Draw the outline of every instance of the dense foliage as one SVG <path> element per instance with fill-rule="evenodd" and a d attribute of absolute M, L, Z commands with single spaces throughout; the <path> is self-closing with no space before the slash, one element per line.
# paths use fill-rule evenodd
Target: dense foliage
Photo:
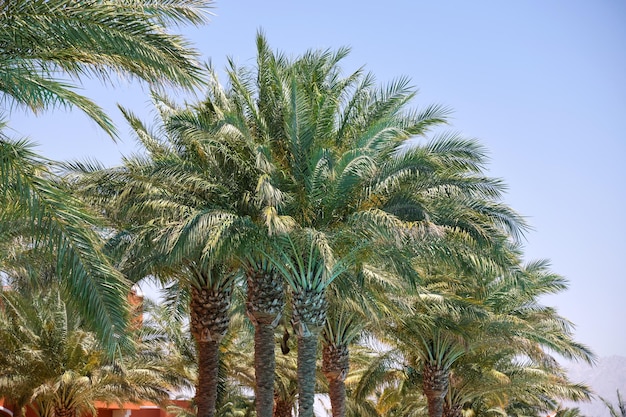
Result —
<path fill-rule="evenodd" d="M 212 68 L 201 74 L 182 38 L 161 31 L 170 23 L 202 22 L 201 1 L 72 1 L 0 2 L 0 90 L 8 99 L 36 110 L 64 104 L 79 106 L 112 135 L 115 131 L 99 108 L 56 79 L 56 73 L 76 80 L 89 73 L 106 79 L 113 70 L 158 83 L 167 81 L 188 87 L 205 78 L 206 98 L 181 107 L 157 92 L 153 95 L 160 124 L 148 127 L 128 109 L 122 110 L 143 149 L 114 168 L 92 162 L 60 164 L 34 154 L 28 141 L 0 137 L 0 277 L 5 285 L 0 304 L 0 394 L 21 411 L 29 403 L 45 417 L 70 417 L 93 411 L 93 400 L 160 402 L 178 391 L 195 388 L 194 413 L 199 417 L 222 415 L 290 416 L 296 407 L 299 417 L 313 416 L 316 393 L 328 394 L 334 416 L 539 416 L 558 408 L 561 400 L 588 400 L 589 388 L 569 381 L 555 356 L 592 362 L 594 354 L 573 339 L 571 323 L 540 301 L 542 296 L 566 290 L 566 280 L 551 271 L 546 260 L 524 262 L 521 241 L 527 226 L 523 218 L 502 201 L 503 182 L 485 175 L 486 151 L 478 142 L 445 130 L 448 110 L 435 105 L 411 109 L 416 91 L 404 77 L 381 86 L 363 69 L 344 75 L 341 65 L 349 49 L 310 51 L 292 58 L 273 52 L 262 34 L 257 35 L 257 65 L 240 68 L 231 63 L 226 70 L 228 84 L 220 84 Z M 163 287 L 162 305 L 150 307 L 139 329 L 126 301 L 132 285 L 149 278 Z"/>

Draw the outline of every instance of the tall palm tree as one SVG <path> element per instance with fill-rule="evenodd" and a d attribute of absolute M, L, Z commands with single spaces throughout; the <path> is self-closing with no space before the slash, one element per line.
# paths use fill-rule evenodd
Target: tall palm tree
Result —
<path fill-rule="evenodd" d="M 265 159 L 275 168 L 267 175 L 273 190 L 279 190 L 281 196 L 264 212 L 268 225 L 279 215 L 290 217 L 293 231 L 298 237 L 287 241 L 286 256 L 279 257 L 277 264 L 291 265 L 283 271 L 292 291 L 295 331 L 301 342 L 302 365 L 313 366 L 317 335 L 324 322 L 325 292 L 334 262 L 348 256 L 355 259 L 367 253 L 368 242 L 386 242 L 393 247 L 402 246 L 426 231 L 461 228 L 473 238 L 487 241 L 492 231 L 504 228 L 516 235 L 522 222 L 515 213 L 497 202 L 502 186 L 499 182 L 485 178 L 479 173 L 485 158 L 480 147 L 455 135 L 442 135 L 426 145 L 410 148 L 408 140 L 427 134 L 429 129 L 445 122 L 446 111 L 438 106 L 431 106 L 422 111 L 411 111 L 405 106 L 416 95 L 406 79 L 400 79 L 385 87 L 377 88 L 371 75 L 359 71 L 341 78 L 339 64 L 349 51 L 310 51 L 292 60 L 271 51 L 261 33 L 257 38 L 257 67 L 239 69 L 232 63 L 229 75 L 235 98 L 247 119 L 230 125 L 243 137 L 249 137 L 251 132 Z M 311 370 L 303 371 L 299 399 L 300 414 L 312 414 L 312 395 Z M 403 272 L 415 276 L 405 260 Z M 296 255 L 299 246 L 304 254 Z"/>
<path fill-rule="evenodd" d="M 128 180 L 136 185 L 133 199 L 120 190 L 126 187 L 126 180 L 117 181 L 106 175 L 98 184 L 109 183 L 104 189 L 113 190 L 102 193 L 103 188 L 98 186 L 101 204 L 111 195 L 120 195 L 136 215 L 140 207 L 156 207 L 152 187 L 167 188 L 168 198 L 197 209 L 215 207 L 213 223 L 198 223 L 189 227 L 205 227 L 204 231 L 196 228 L 196 236 L 189 236 L 193 245 L 204 244 L 199 253 L 203 257 L 213 256 L 217 252 L 223 253 L 233 263 L 239 266 L 246 276 L 248 295 L 246 303 L 247 313 L 255 327 L 255 337 L 263 349 L 256 350 L 255 366 L 257 370 L 256 397 L 258 413 L 271 414 L 273 401 L 274 347 L 274 330 L 281 316 L 284 303 L 284 281 L 260 248 L 267 248 L 269 235 L 288 229 L 288 220 L 283 224 L 283 216 L 277 215 L 266 216 L 268 203 L 277 199 L 265 176 L 270 168 L 254 142 L 246 140 L 245 130 L 242 137 L 233 133 L 232 124 L 238 127 L 237 121 L 242 115 L 218 82 L 213 72 L 209 71 L 212 77 L 208 95 L 203 102 L 185 109 L 174 109 L 166 100 L 155 96 L 169 138 L 159 141 L 131 114 L 125 111 L 127 118 L 138 134 L 154 162 L 154 173 L 143 172 L 133 180 Z M 109 209 L 112 214 L 124 219 L 115 213 L 125 204 L 116 199 L 117 208 Z M 234 244 L 243 243 L 243 250 L 237 251 L 227 240 Z M 154 210 L 154 217 L 143 217 L 151 221 L 164 213 Z M 195 184 L 195 189 L 183 184 L 184 179 Z M 140 161 L 130 162 L 126 168 L 131 169 L 133 164 L 141 165 Z M 182 243 L 176 247 L 183 251 L 188 244 Z M 212 233 L 219 234 L 222 239 L 217 239 Z M 146 194 L 139 196 L 140 187 Z M 119 185 L 116 192 L 111 184 Z M 208 187 L 202 190 L 201 181 Z M 166 202 L 161 194 L 160 203 Z M 181 154 L 174 158 L 172 152 Z M 147 178 L 153 173 L 156 178 Z M 182 196 L 188 190 L 187 198 Z M 173 217 L 180 217 L 177 211 Z M 163 174 L 167 178 L 157 178 Z"/>
<path fill-rule="evenodd" d="M 255 358 L 254 362 L 255 374 L 255 399 L 257 415 L 268 415 L 274 406 L 275 400 L 274 390 L 276 362 L 274 346 L 275 330 L 282 316 L 285 303 L 285 294 L 284 281 L 278 270 L 274 267 L 268 259 L 260 255 L 255 257 L 249 257 L 244 264 L 244 269 L 247 279 L 247 297 L 246 308 L 248 316 L 255 327 Z"/>
<path fill-rule="evenodd" d="M 298 354 L 297 358 L 298 396 L 298 413 L 308 415 L 313 413 L 316 377 L 317 346 L 319 337 L 326 321 L 326 305 L 325 290 L 339 274 L 343 272 L 344 266 L 337 263 L 328 269 L 329 262 L 319 251 L 315 241 L 316 236 L 305 234 L 295 239 L 288 235 L 279 260 L 274 260 L 276 268 L 280 270 L 292 289 L 293 305 L 291 320 L 297 339 Z"/>
<path fill-rule="evenodd" d="M 203 102 L 189 108 L 178 111 L 171 115 L 166 124 L 171 134 L 210 144 L 215 155 L 219 155 L 213 168 L 216 172 L 227 173 L 240 191 L 230 194 L 232 214 L 246 220 L 245 234 L 233 239 L 242 241 L 243 245 L 239 251 L 231 251 L 232 258 L 245 274 L 247 291 L 246 312 L 255 329 L 255 372 L 256 376 L 255 393 L 257 415 L 270 417 L 272 412 L 275 362 L 274 345 L 274 331 L 282 316 L 285 302 L 285 283 L 283 278 L 267 257 L 267 253 L 272 246 L 272 237 L 291 228 L 291 218 L 276 213 L 274 205 L 281 201 L 284 196 L 267 180 L 274 169 L 255 140 L 252 131 L 247 128 L 245 118 L 238 103 L 232 93 L 221 86 L 214 72 L 211 70 L 210 88 Z"/>
<path fill-rule="evenodd" d="M 148 299 L 144 323 L 140 330 L 140 335 L 150 343 L 145 343 L 151 351 L 168 358 L 168 367 L 177 371 L 172 376 L 176 377 L 185 376 L 186 384 L 178 383 L 185 389 L 175 396 L 183 398 L 191 394 L 196 384 L 198 371 L 197 354 L 194 340 L 189 331 L 188 313 L 180 316 L 171 304 L 165 303 L 155 304 Z M 254 383 L 254 376 L 252 370 L 252 346 L 253 340 L 250 327 L 240 309 L 233 313 L 228 331 L 222 340 L 218 368 L 218 389 L 216 405 L 216 415 L 225 416 L 236 411 L 253 410 L 253 402 L 248 394 Z M 181 417 L 185 415 L 195 415 L 194 402 L 191 408 L 168 407 L 168 410 Z M 241 294 L 235 296 L 241 298 Z"/>
<path fill-rule="evenodd" d="M 165 283 L 172 282 L 170 295 L 175 301 L 185 300 L 189 303 L 190 331 L 195 340 L 198 356 L 198 378 L 196 386 L 196 404 L 199 416 L 212 416 L 215 412 L 218 382 L 218 355 L 220 343 L 228 328 L 231 298 L 235 280 L 239 278 L 238 263 L 231 252 L 240 244 L 243 231 L 252 228 L 249 217 L 236 210 L 235 204 L 244 201 L 244 196 L 254 190 L 254 168 L 249 162 L 255 158 L 238 159 L 236 149 L 219 147 L 224 145 L 215 139 L 220 133 L 217 125 L 210 125 L 217 130 L 214 135 L 198 136 L 172 129 L 163 136 L 153 134 L 130 111 L 123 112 L 137 133 L 137 138 L 146 147 L 147 157 L 136 156 L 125 160 L 124 166 L 109 170 L 100 167 L 77 163 L 71 167 L 83 173 L 83 178 L 76 183 L 94 204 L 100 204 L 118 230 L 110 242 L 112 248 L 119 253 L 119 267 L 135 281 L 152 274 Z M 166 129 L 175 122 L 173 109 L 163 100 L 159 100 L 159 106 Z M 194 123 L 199 119 L 188 112 L 179 114 L 178 124 L 189 115 Z"/>

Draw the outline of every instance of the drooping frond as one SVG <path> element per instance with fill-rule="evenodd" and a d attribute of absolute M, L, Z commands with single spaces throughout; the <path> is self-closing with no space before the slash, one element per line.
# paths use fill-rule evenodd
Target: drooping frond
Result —
<path fill-rule="evenodd" d="M 0 56 L 0 90 L 3 100 L 13 104 L 26 106 L 36 111 L 58 106 L 76 106 L 83 110 L 111 135 L 115 132 L 110 120 L 97 105 L 75 91 L 75 86 L 67 79 L 79 80 L 85 76 L 94 76 L 106 81 L 111 80 L 111 73 L 137 78 L 152 83 L 181 85 L 189 88 L 197 84 L 201 77 L 200 68 L 196 61 L 197 53 L 190 49 L 188 43 L 180 36 L 166 33 L 167 25 L 185 23 L 199 24 L 205 22 L 210 1 L 190 0 L 172 0 L 164 1 L 142 0 L 75 1 L 67 0 L 35 1 L 17 0 L 0 3 L 0 42 L 3 46 Z"/>
<path fill-rule="evenodd" d="M 64 289 L 70 297 L 71 302 L 89 321 L 91 325 L 112 352 L 120 341 L 125 339 L 121 329 L 125 329 L 127 312 L 125 299 L 129 286 L 125 279 L 110 263 L 102 251 L 102 238 L 97 234 L 103 222 L 86 206 L 70 194 L 48 169 L 46 162 L 31 151 L 32 146 L 26 141 L 10 141 L 4 138 L 0 143 L 0 196 L 5 201 L 11 201 L 20 206 L 22 218 L 31 224 L 33 237 L 37 247 L 54 254 L 56 258 L 56 273 L 61 277 Z"/>

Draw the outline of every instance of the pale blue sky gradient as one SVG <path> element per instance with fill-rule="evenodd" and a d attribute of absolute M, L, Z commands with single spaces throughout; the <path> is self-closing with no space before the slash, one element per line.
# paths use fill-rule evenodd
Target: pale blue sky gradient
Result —
<path fill-rule="evenodd" d="M 400 1 L 376 2 L 345 0 L 306 2 L 302 1 L 217 1 L 211 24 L 202 28 L 183 28 L 205 59 L 210 58 L 217 69 L 224 68 L 226 56 L 231 56 L 240 64 L 254 65 L 256 30 L 263 28 L 272 48 L 296 55 L 310 48 L 352 47 L 352 52 L 344 64 L 346 73 L 364 65 L 381 83 L 406 74 L 420 90 L 415 106 L 438 103 L 454 108 L 452 128 L 479 139 L 491 154 L 490 175 L 502 178 L 510 187 L 504 201 L 527 217 L 534 230 L 527 235 L 526 259 L 550 258 L 554 271 L 570 279 L 570 291 L 544 300 L 576 324 L 576 337 L 601 356 L 626 355 L 626 208 L 625 174 L 626 138 L 626 2 L 618 0 L 575 1 Z M 118 125 L 122 142 L 114 144 L 91 121 L 77 111 L 56 111 L 37 117 L 20 110 L 13 110 L 9 118 L 11 128 L 41 144 L 39 151 L 47 157 L 62 160 L 93 157 L 109 165 L 119 164 L 120 155 L 136 149 L 116 107 L 117 102 L 146 117 L 151 113 L 147 90 L 125 81 L 114 88 L 86 81 L 83 91 L 111 113 Z"/>

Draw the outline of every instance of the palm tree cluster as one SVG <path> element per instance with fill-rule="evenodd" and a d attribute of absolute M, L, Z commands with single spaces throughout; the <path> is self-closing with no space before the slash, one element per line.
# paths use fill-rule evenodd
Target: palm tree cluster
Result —
<path fill-rule="evenodd" d="M 262 33 L 257 36 L 257 65 L 240 69 L 232 61 L 226 71 L 228 84 L 224 87 L 210 67 L 207 96 L 200 102 L 180 107 L 158 94 L 153 95 L 160 124 L 149 128 L 128 109 L 123 110 L 145 152 L 127 157 L 121 167 L 107 168 L 94 163 L 68 163 L 67 179 L 85 201 L 105 213 L 114 232 L 106 243 L 120 271 L 133 282 L 153 276 L 166 288 L 165 299 L 172 309 L 189 308 L 189 324 L 199 358 L 195 400 L 198 416 L 215 416 L 219 383 L 219 353 L 233 311 L 243 307 L 254 330 L 254 392 L 256 416 L 272 416 L 278 409 L 275 339 L 279 335 L 296 337 L 296 391 L 288 398 L 297 399 L 298 416 L 313 416 L 319 355 L 334 416 L 343 416 L 356 404 L 382 416 L 391 389 L 409 411 L 427 407 L 431 416 L 456 415 L 469 408 L 491 412 L 518 407 L 538 413 L 556 406 L 559 399 L 585 399 L 589 394 L 586 387 L 570 383 L 552 356 L 554 352 L 569 358 L 592 360 L 591 353 L 572 339 L 571 325 L 555 311 L 538 303 L 539 296 L 564 290 L 566 283 L 542 262 L 523 265 L 519 240 L 526 227 L 524 220 L 501 201 L 503 182 L 484 176 L 485 151 L 478 143 L 454 133 L 435 131 L 446 122 L 447 110 L 435 105 L 417 111 L 407 107 L 416 92 L 403 77 L 381 87 L 362 69 L 343 77 L 340 65 L 349 50 L 309 51 L 295 59 L 272 51 Z M 383 356 L 395 357 L 382 369 L 359 369 L 358 384 L 348 383 L 351 346 L 390 346 Z M 407 401 L 403 390 L 416 393 L 414 402 Z M 410 412 L 389 406 L 398 416 Z"/>
<path fill-rule="evenodd" d="M 106 79 L 112 69 L 156 83 L 166 81 L 188 87 L 205 77 L 206 96 L 197 103 L 178 105 L 156 90 L 152 93 L 159 122 L 149 127 L 128 109 L 121 109 L 143 150 L 111 168 L 92 162 L 55 163 L 35 154 L 27 141 L 0 137 L 0 221 L 0 272 L 12 289 L 3 294 L 0 322 L 6 342 L 0 356 L 0 394 L 19 407 L 34 403 L 39 413 L 57 417 L 80 415 L 97 399 L 116 401 L 147 399 L 158 402 L 194 384 L 194 414 L 199 417 L 225 415 L 288 416 L 313 417 L 316 393 L 327 392 L 334 416 L 384 416 L 539 415 L 557 407 L 560 400 L 585 400 L 590 389 L 570 382 L 554 357 L 592 361 L 592 353 L 572 338 L 572 324 L 538 298 L 564 290 L 567 283 L 542 261 L 524 263 L 520 241 L 527 226 L 523 218 L 501 201 L 505 184 L 485 175 L 486 152 L 476 141 L 443 129 L 449 110 L 435 104 L 417 110 L 409 107 L 417 92 L 404 77 L 382 85 L 361 68 L 345 76 L 341 66 L 350 50 L 311 50 L 293 58 L 271 50 L 262 32 L 257 35 L 257 64 L 243 68 L 229 61 L 224 85 L 210 66 L 202 74 L 181 39 L 161 32 L 170 23 L 203 21 L 199 1 L 19 1 L 0 3 L 1 91 L 15 103 L 38 109 L 60 104 L 78 105 L 111 134 L 115 132 L 103 112 L 53 76 L 59 71 L 73 79 L 91 73 Z M 152 310 L 140 335 L 130 327 L 127 297 L 132 284 L 152 278 L 163 287 L 163 309 Z M 42 302 L 41 306 L 18 301 L 25 293 Z M 14 28 L 40 26 L 31 34 Z M 128 13 L 114 13 L 122 5 Z"/>
<path fill-rule="evenodd" d="M 61 299 L 59 290 L 47 285 L 44 289 L 15 290 L 2 292 L 0 315 L 0 366 L 0 391 L 14 409 L 16 416 L 22 416 L 26 406 L 31 406 L 39 417 L 78 417 L 87 413 L 96 415 L 95 401 L 121 404 L 127 402 L 164 404 L 171 394 L 189 384 L 189 375 L 172 366 L 171 357 L 156 349 L 152 338 L 137 336 L 134 350 L 119 354 L 112 358 L 107 355 L 93 332 L 87 331 L 79 316 Z"/>

